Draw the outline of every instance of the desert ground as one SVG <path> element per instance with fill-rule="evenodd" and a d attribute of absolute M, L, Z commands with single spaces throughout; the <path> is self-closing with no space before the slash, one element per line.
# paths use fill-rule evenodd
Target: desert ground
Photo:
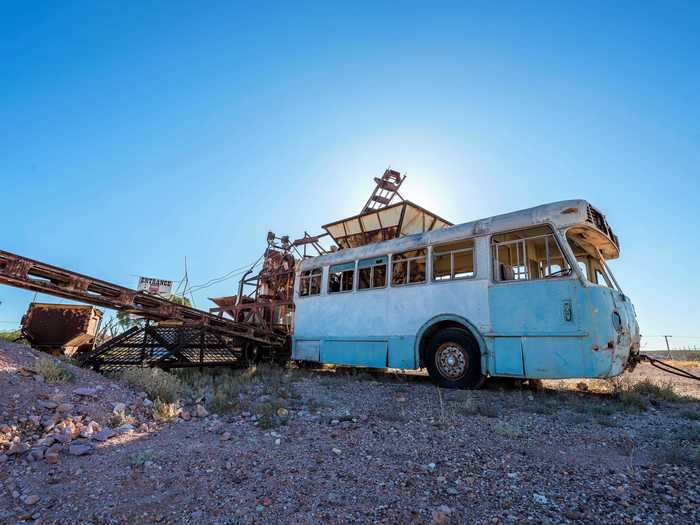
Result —
<path fill-rule="evenodd" d="M 262 365 L 253 369 L 209 372 L 190 371 L 176 375 L 141 370 L 124 377 L 107 377 L 46 356 L 25 346 L 2 342 L 0 348 L 0 523 L 112 524 L 131 523 L 190 524 L 269 523 L 637 523 L 700 523 L 700 382 L 675 378 L 645 364 L 613 381 L 547 381 L 530 386 L 494 381 L 478 391 L 438 390 L 424 375 L 336 369 L 313 370 Z"/>

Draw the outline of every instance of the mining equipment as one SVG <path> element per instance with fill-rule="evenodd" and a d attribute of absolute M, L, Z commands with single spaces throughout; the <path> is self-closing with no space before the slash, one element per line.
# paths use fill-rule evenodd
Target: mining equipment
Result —
<path fill-rule="evenodd" d="M 289 237 L 268 233 L 266 249 L 261 257 L 262 269 L 256 274 L 253 266 L 241 279 L 236 295 L 210 298 L 217 305 L 208 312 L 172 302 L 166 299 L 0 250 L 0 283 L 139 316 L 144 322 L 127 330 L 79 356 L 84 366 L 103 371 L 132 367 L 159 367 L 165 369 L 191 367 L 240 366 L 264 360 L 287 361 L 290 356 L 290 340 L 294 327 L 294 297 L 295 267 L 298 260 L 337 250 L 449 226 L 449 222 L 403 198 L 398 192 L 406 176 L 388 168 L 381 177 L 374 178 L 375 188 L 359 215 L 324 225 L 325 232 L 317 235 L 307 233 L 292 242 Z M 332 242 L 329 248 L 322 247 L 326 237 Z"/>

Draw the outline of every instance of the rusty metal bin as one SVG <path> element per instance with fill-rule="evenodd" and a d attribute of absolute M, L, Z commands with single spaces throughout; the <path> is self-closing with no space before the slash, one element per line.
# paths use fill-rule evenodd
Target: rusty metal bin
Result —
<path fill-rule="evenodd" d="M 92 306 L 42 303 L 31 303 L 26 314 L 22 317 L 22 334 L 34 348 L 57 355 L 61 353 L 70 356 L 91 350 L 103 315 L 102 311 Z"/>

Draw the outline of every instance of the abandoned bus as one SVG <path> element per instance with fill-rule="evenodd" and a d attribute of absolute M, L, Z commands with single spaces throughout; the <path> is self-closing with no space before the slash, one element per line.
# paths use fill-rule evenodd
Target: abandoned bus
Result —
<path fill-rule="evenodd" d="M 326 228 L 342 249 L 302 261 L 297 272 L 294 291 L 296 308 L 292 344 L 292 359 L 332 364 L 405 369 L 426 368 L 434 381 L 444 387 L 477 387 L 489 376 L 517 378 L 605 378 L 619 375 L 639 351 L 640 334 L 633 305 L 621 290 L 605 261 L 619 257 L 619 241 L 602 214 L 584 200 L 569 200 L 452 226 L 426 211 L 422 219 L 423 229 L 387 240 L 372 238 L 368 244 L 353 243 L 352 224 L 368 218 L 361 215 Z M 408 203 L 418 215 L 423 209 Z"/>

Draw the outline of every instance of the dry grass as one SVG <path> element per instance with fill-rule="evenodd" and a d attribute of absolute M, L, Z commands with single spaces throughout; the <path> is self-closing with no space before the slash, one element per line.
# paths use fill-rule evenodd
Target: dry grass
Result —
<path fill-rule="evenodd" d="M 75 373 L 57 359 L 46 357 L 41 357 L 34 366 L 34 371 L 43 377 L 45 382 L 50 384 L 59 383 L 71 382 L 75 380 Z"/>
<path fill-rule="evenodd" d="M 154 401 L 153 412 L 154 418 L 158 421 L 165 422 L 169 421 L 177 417 L 178 412 L 178 408 L 176 404 L 162 401 L 160 399 L 156 399 L 155 403 Z"/>
<path fill-rule="evenodd" d="M 153 400 L 159 400 L 165 403 L 173 403 L 178 400 L 184 390 L 182 382 L 173 374 L 154 368 L 132 368 L 122 372 L 119 377 L 124 381 L 135 387 L 144 391 Z"/>
<path fill-rule="evenodd" d="M 674 389 L 673 383 L 671 381 L 660 383 L 655 382 L 647 378 L 641 381 L 635 382 L 631 381 L 629 377 L 624 376 L 611 379 L 609 383 L 612 395 L 620 402 L 625 409 L 632 411 L 641 411 L 646 410 L 649 401 L 653 402 L 664 401 L 668 402 L 681 400 L 683 398 Z"/>
<path fill-rule="evenodd" d="M 132 425 L 136 423 L 136 419 L 132 416 L 128 414 L 124 411 L 117 411 L 112 413 L 109 419 L 109 426 L 112 428 L 116 428 L 128 424 Z"/>
<path fill-rule="evenodd" d="M 216 413 L 224 413 L 243 410 L 249 410 L 261 414 L 264 419 L 279 408 L 299 404 L 299 398 L 293 387 L 293 383 L 306 375 L 305 371 L 268 364 L 260 364 L 243 369 L 208 369 L 179 371 L 178 376 L 186 386 L 189 394 L 193 400 L 206 400 L 207 409 Z M 258 398 L 266 395 L 270 400 L 256 403 L 249 400 L 249 398 Z M 264 405 L 271 404 L 269 408 Z"/>

